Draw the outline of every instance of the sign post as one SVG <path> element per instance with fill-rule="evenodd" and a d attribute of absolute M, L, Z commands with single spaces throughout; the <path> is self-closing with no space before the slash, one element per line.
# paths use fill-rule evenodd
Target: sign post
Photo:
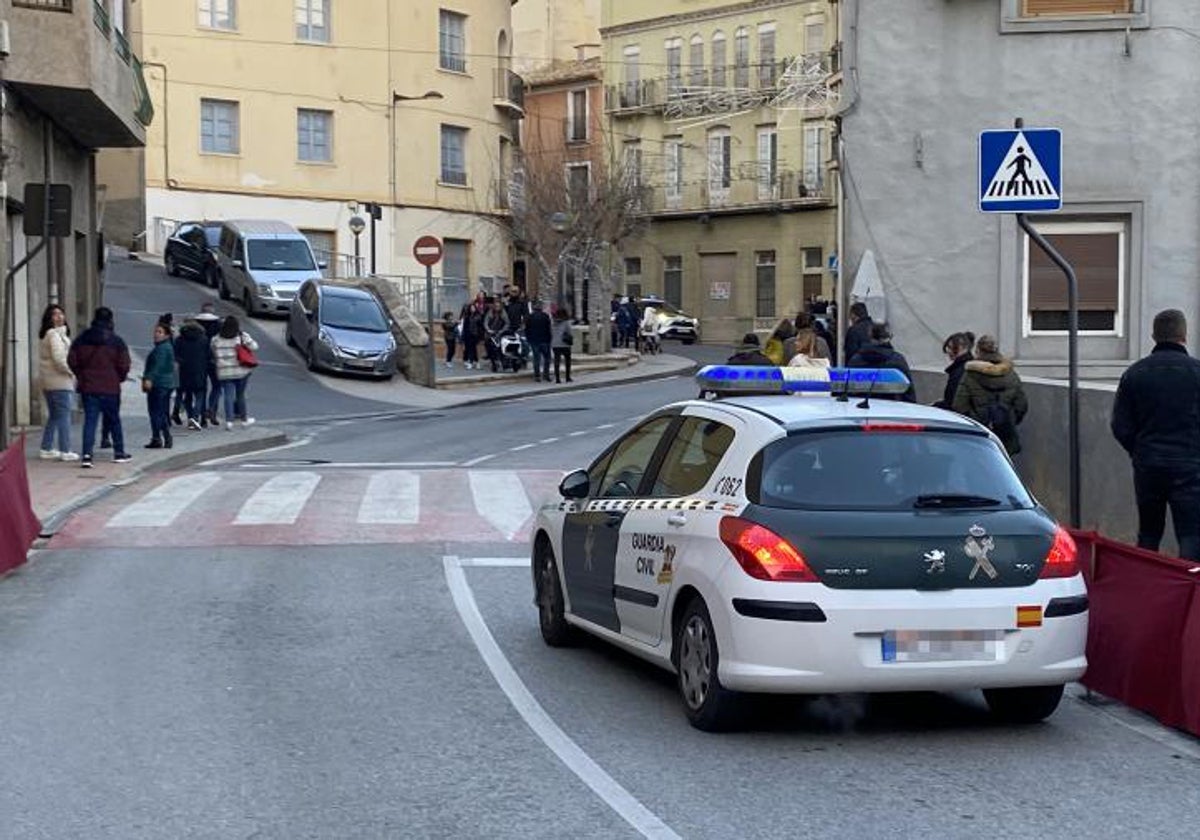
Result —
<path fill-rule="evenodd" d="M 1061 130 L 1053 128 L 1037 129 L 1025 128 L 1022 119 L 1017 118 L 1014 129 L 982 131 L 979 136 L 978 179 L 979 210 L 986 213 L 1015 213 L 1019 227 L 1064 273 L 1067 279 L 1068 349 L 1069 516 L 1072 527 L 1079 528 L 1081 524 L 1080 494 L 1081 490 L 1080 459 L 1078 366 L 1078 281 L 1073 267 L 1026 218 L 1026 212 L 1056 212 L 1062 208 L 1062 149 Z"/>
<path fill-rule="evenodd" d="M 441 241 L 434 236 L 426 235 L 417 239 L 413 247 L 414 258 L 426 268 L 426 296 L 428 341 L 427 356 L 427 387 L 435 387 L 435 375 L 436 369 L 434 343 L 434 303 L 432 267 L 442 259 L 443 249 Z"/>

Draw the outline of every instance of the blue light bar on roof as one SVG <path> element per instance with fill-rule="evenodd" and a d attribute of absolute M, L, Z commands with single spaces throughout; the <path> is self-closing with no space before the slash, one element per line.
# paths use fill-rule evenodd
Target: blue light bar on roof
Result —
<path fill-rule="evenodd" d="M 702 390 L 744 394 L 773 394 L 822 393 L 856 395 L 877 395 L 904 394 L 911 384 L 901 371 L 890 369 L 785 367 L 759 366 L 709 365 L 701 369 L 695 377 Z"/>

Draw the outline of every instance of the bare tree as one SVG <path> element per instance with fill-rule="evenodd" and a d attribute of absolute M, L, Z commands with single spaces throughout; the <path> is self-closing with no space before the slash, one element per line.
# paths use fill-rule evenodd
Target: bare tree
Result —
<path fill-rule="evenodd" d="M 605 352 L 609 343 L 608 301 L 614 289 L 613 274 L 602 265 L 605 255 L 613 256 L 625 242 L 638 236 L 645 229 L 648 192 L 637 160 L 618 161 L 614 155 L 597 152 L 584 158 L 563 149 L 540 149 L 517 158 L 507 182 L 509 213 L 496 221 L 507 228 L 516 249 L 532 259 L 538 271 L 537 294 L 544 299 L 552 299 L 563 265 L 573 266 L 589 288 L 587 319 L 591 332 L 589 344 L 592 352 Z"/>

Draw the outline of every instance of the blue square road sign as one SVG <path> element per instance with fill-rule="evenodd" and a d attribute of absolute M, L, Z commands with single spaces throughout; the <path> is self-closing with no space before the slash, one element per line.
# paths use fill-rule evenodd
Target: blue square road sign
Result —
<path fill-rule="evenodd" d="M 1057 211 L 1062 207 L 1062 154 L 1061 131 L 1055 128 L 988 130 L 980 133 L 978 163 L 979 185 L 979 208 L 982 212 L 1011 213 Z"/>

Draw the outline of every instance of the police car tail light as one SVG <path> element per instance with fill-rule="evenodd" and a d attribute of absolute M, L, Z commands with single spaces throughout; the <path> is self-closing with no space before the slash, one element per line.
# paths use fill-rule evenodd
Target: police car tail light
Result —
<path fill-rule="evenodd" d="M 781 582 L 819 582 L 800 552 L 788 542 L 764 526 L 736 517 L 724 517 L 720 525 L 720 538 L 746 573 L 756 579 Z"/>
<path fill-rule="evenodd" d="M 1047 555 L 1039 577 L 1043 579 L 1073 577 L 1080 572 L 1077 556 L 1077 548 L 1075 542 L 1069 533 L 1059 525 L 1056 529 L 1052 545 Z"/>

